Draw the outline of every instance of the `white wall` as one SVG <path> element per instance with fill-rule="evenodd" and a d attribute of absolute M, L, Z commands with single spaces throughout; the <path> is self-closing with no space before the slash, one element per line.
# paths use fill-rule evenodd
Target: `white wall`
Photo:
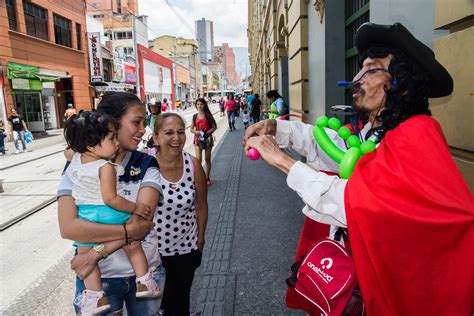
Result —
<path fill-rule="evenodd" d="M 102 45 L 105 45 L 105 43 L 107 39 L 104 35 L 104 29 L 103 25 L 101 21 L 93 18 L 90 16 L 86 16 L 86 26 L 87 32 L 99 32 L 100 34 L 100 40 Z"/>
<path fill-rule="evenodd" d="M 171 73 L 171 69 L 162 66 L 146 59 L 143 60 L 144 82 L 144 89 L 146 93 L 154 93 L 171 94 L 172 90 Z M 161 83 L 160 72 L 161 68 L 163 81 Z"/>

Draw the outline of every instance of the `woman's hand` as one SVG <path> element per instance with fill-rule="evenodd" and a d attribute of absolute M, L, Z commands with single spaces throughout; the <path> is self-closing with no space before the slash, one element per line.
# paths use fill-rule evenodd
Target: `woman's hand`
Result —
<path fill-rule="evenodd" d="M 203 247 L 204 249 L 205 242 L 204 238 L 198 238 L 197 242 L 196 244 L 198 248 L 201 253 L 203 252 Z"/>
<path fill-rule="evenodd" d="M 126 224 L 127 233 L 130 240 L 143 240 L 149 232 L 151 228 L 152 229 L 153 229 L 154 225 L 151 221 L 144 219 L 136 215 L 132 215 L 129 219 Z M 125 236 L 125 231 L 124 233 L 124 238 Z"/>
<path fill-rule="evenodd" d="M 71 268 L 82 281 L 90 274 L 101 258 L 100 254 L 92 249 L 87 252 L 82 254 L 77 254 L 70 262 Z"/>
<path fill-rule="evenodd" d="M 251 137 L 246 140 L 246 149 L 252 147 L 258 150 L 262 158 L 269 164 L 279 169 L 288 175 L 290 169 L 294 165 L 295 161 L 284 153 L 278 146 L 273 136 L 267 135 L 262 136 L 257 136 Z"/>
<path fill-rule="evenodd" d="M 150 217 L 152 213 L 150 208 L 148 205 L 141 203 L 136 203 L 136 207 L 134 212 L 133 213 L 145 219 L 150 220 L 152 219 Z"/>
<path fill-rule="evenodd" d="M 248 148 L 247 143 L 248 139 L 255 136 L 268 135 L 276 136 L 276 130 L 277 124 L 276 120 L 272 119 L 268 119 L 259 122 L 248 127 L 245 133 L 243 141 L 243 146 L 247 148 Z"/>

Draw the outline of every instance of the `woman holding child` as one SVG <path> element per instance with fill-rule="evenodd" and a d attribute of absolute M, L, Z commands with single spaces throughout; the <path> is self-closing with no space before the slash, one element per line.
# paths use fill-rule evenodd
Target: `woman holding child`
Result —
<path fill-rule="evenodd" d="M 157 162 L 154 157 L 135 151 L 144 133 L 145 110 L 138 97 L 127 93 L 105 94 L 98 107 L 97 113 L 111 116 L 115 121 L 116 127 L 115 132 L 117 151 L 113 160 L 114 165 L 122 166 L 124 173 L 118 177 L 118 183 L 122 188 L 121 197 L 137 205 L 129 205 L 128 210 L 134 210 L 139 205 L 145 205 L 140 211 L 141 216 L 134 214 L 123 224 L 102 224 L 86 220 L 79 219 L 77 206 L 72 194 L 74 186 L 67 171 L 63 174 L 58 191 L 58 218 L 62 237 L 82 243 L 94 243 L 95 246 L 79 254 L 72 260 L 71 265 L 77 274 L 75 307 L 77 313 L 87 299 L 83 294 L 87 293 L 83 282 L 99 265 L 103 289 L 110 307 L 109 314 L 121 314 L 125 302 L 128 315 L 155 315 L 160 311 L 161 297 L 146 299 L 137 298 L 137 284 L 134 270 L 123 247 L 133 241 L 140 241 L 148 267 L 147 277 L 152 277 L 160 292 L 163 293 L 165 275 L 158 249 L 158 240 L 157 231 L 153 227 L 152 220 L 160 195 L 160 175 Z M 74 163 L 87 163 L 82 160 Z M 93 147 L 89 146 L 87 150 L 91 151 Z M 101 304 L 98 297 L 96 304 Z"/>

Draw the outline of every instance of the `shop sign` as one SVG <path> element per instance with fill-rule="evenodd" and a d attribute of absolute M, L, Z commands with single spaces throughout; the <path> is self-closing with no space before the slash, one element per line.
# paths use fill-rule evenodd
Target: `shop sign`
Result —
<path fill-rule="evenodd" d="M 121 92 L 129 90 L 132 90 L 136 87 L 133 85 L 124 83 L 106 82 L 107 86 L 97 86 L 95 87 L 96 91 L 101 92 L 112 91 Z"/>
<path fill-rule="evenodd" d="M 43 83 L 39 80 L 29 79 L 19 78 L 15 78 L 13 79 L 12 80 L 12 89 L 15 90 L 39 91 L 42 91 L 43 87 Z"/>
<path fill-rule="evenodd" d="M 136 67 L 133 65 L 126 63 L 125 66 L 125 82 L 131 84 L 136 84 L 137 79 L 136 72 Z"/>
<path fill-rule="evenodd" d="M 100 32 L 88 32 L 87 34 L 88 40 L 89 56 L 91 76 L 91 82 L 103 82 L 103 72 L 101 55 L 101 51 Z"/>

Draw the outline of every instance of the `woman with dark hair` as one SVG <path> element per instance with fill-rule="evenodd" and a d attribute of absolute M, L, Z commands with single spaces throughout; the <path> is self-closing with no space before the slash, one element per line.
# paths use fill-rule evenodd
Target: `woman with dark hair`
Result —
<path fill-rule="evenodd" d="M 196 156 L 199 162 L 202 163 L 202 151 L 205 150 L 206 175 L 208 187 L 213 183 L 210 179 L 211 165 L 211 157 L 212 149 L 214 144 L 213 135 L 212 135 L 217 128 L 217 124 L 204 98 L 200 98 L 196 100 L 196 108 L 199 112 L 194 115 L 191 124 L 190 130 L 193 135 L 194 133 L 194 144 Z"/>
<path fill-rule="evenodd" d="M 236 130 L 235 125 L 235 111 L 238 110 L 238 106 L 235 100 L 233 94 L 229 93 L 227 96 L 227 100 L 225 104 L 225 106 L 227 113 L 228 122 L 230 131 Z"/>
<path fill-rule="evenodd" d="M 72 183 L 67 175 L 63 174 L 58 191 L 58 217 L 61 235 L 64 238 L 85 243 L 92 242 L 96 244 L 91 250 L 83 254 L 79 254 L 72 259 L 71 266 L 77 274 L 75 307 L 77 312 L 82 300 L 81 295 L 84 289 L 83 279 L 87 277 L 98 263 L 102 276 L 102 285 L 111 308 L 110 313 L 122 312 L 125 303 L 128 314 L 133 315 L 155 315 L 160 311 L 161 298 L 143 300 L 136 298 L 135 274 L 129 261 L 122 247 L 131 242 L 143 240 L 141 244 L 148 262 L 148 267 L 162 292 L 164 287 L 165 273 L 161 263 L 158 247 L 158 240 L 156 231 L 152 229 L 153 225 L 151 221 L 155 212 L 153 211 L 146 220 L 134 214 L 124 225 L 94 223 L 78 219 L 78 211 L 72 196 Z M 143 105 L 135 95 L 119 92 L 105 94 L 98 106 L 97 113 L 106 114 L 114 118 L 117 123 L 117 133 L 118 151 L 113 159 L 114 163 L 123 167 L 126 172 L 117 179 L 123 189 L 123 197 L 130 201 L 147 205 L 151 210 L 155 210 L 160 196 L 159 172 L 157 162 L 152 156 L 136 151 L 138 145 L 144 133 L 145 110 Z"/>
<path fill-rule="evenodd" d="M 160 183 L 163 194 L 163 198 L 158 205 L 158 210 L 155 220 L 155 227 L 158 233 L 159 248 L 166 271 L 166 282 L 163 299 L 164 315 L 189 315 L 190 309 L 190 293 L 195 271 L 200 265 L 203 251 L 208 214 L 207 192 L 206 177 L 200 162 L 183 150 L 186 140 L 185 123 L 180 115 L 173 113 L 163 113 L 158 117 L 155 127 L 153 140 L 157 150 L 156 159 L 159 163 L 161 174 Z"/>
<path fill-rule="evenodd" d="M 289 108 L 284 99 L 278 92 L 277 90 L 271 90 L 266 93 L 267 98 L 271 101 L 270 110 L 268 111 L 270 120 L 271 119 L 277 119 L 282 116 L 289 114 Z M 288 117 L 284 119 L 288 120 Z"/>

